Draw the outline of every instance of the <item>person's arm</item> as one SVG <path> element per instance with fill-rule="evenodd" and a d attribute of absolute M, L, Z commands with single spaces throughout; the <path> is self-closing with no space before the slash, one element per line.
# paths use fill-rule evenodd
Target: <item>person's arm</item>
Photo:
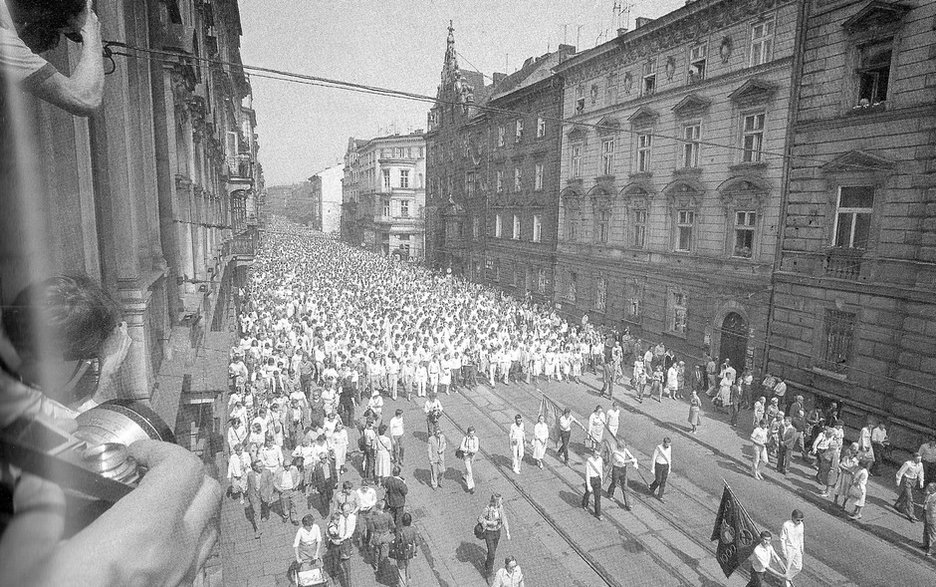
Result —
<path fill-rule="evenodd" d="M 294 549 L 295 557 L 296 562 L 301 564 L 302 560 L 300 554 L 299 548 L 300 542 L 300 531 L 297 530 L 293 545 Z"/>
<path fill-rule="evenodd" d="M 61 541 L 64 525 L 64 498 L 59 487 L 25 474 L 14 490 L 14 515 L 0 541 L 0 585 L 91 585 L 102 586 L 191 584 L 210 553 L 218 537 L 217 522 L 222 494 L 218 483 L 206 475 L 201 460 L 177 445 L 147 440 L 132 444 L 129 451 L 139 464 L 149 469 L 137 487 L 84 529 L 66 541 Z"/>
<path fill-rule="evenodd" d="M 81 35 L 82 41 L 79 59 L 71 75 L 67 77 L 58 71 L 32 84 L 28 78 L 24 83 L 25 89 L 43 100 L 51 103 L 73 114 L 81 116 L 90 116 L 99 108 L 102 102 L 104 85 L 103 62 L 101 55 L 102 44 L 99 21 L 91 6 L 91 0 L 87 0 L 85 8 L 70 24 L 73 31 Z"/>

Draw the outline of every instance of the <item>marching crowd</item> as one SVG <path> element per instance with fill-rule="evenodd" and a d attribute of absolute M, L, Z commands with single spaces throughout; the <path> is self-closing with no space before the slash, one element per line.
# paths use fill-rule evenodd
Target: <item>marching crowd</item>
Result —
<path fill-rule="evenodd" d="M 727 358 L 719 365 L 707 355 L 687 372 L 686 365 L 661 344 L 646 344 L 627 335 L 611 337 L 586 322 L 571 325 L 552 309 L 516 299 L 484 287 L 354 249 L 325 237 L 270 232 L 253 268 L 250 282 L 240 294 L 240 341 L 231 349 L 228 441 L 230 456 L 228 475 L 234 495 L 246 505 L 257 538 L 271 510 L 296 526 L 294 575 L 323 567 L 328 576 L 346 586 L 351 584 L 349 560 L 356 544 L 378 573 L 390 558 L 396 560 L 399 585 L 407 585 L 409 561 L 418 553 L 420 539 L 407 504 L 407 487 L 401 473 L 405 462 L 403 410 L 385 411 L 384 400 L 415 399 L 425 417 L 431 487 L 441 486 L 448 443 L 440 425 L 444 396 L 472 389 L 482 380 L 491 387 L 517 381 L 579 381 L 586 370 L 601 375 L 601 395 L 612 399 L 614 386 L 630 383 L 638 399 L 681 399 L 688 402 L 690 431 L 702 425 L 700 394 L 709 396 L 715 409 L 728 411 L 735 427 L 743 409 L 753 409 L 754 477 L 761 478 L 760 468 L 774 454 L 779 472 L 785 472 L 795 449 L 805 456 L 818 455 L 817 480 L 829 494 L 854 504 L 853 519 L 860 519 L 867 476 L 880 466 L 887 439 L 882 423 L 863 428 L 859 442 L 841 454 L 842 428 L 835 405 L 807 410 L 800 395 L 787 402 L 786 383 L 769 376 L 758 384 L 750 371 L 739 374 Z M 478 519 L 474 534 L 488 546 L 484 573 L 496 585 L 523 585 L 522 570 L 511 556 L 495 574 L 494 565 L 500 534 L 510 535 L 501 497 L 495 494 Z M 595 449 L 606 429 L 616 435 L 620 407 L 614 402 L 607 412 L 597 407 L 585 427 Z M 582 505 L 594 494 L 595 515 L 599 517 L 604 465 L 599 450 L 585 462 L 586 491 Z M 621 441 L 612 456 L 609 498 L 621 486 L 627 510 L 626 468 L 637 461 Z M 671 462 L 669 438 L 653 452 L 651 489 L 662 499 Z M 472 462 L 479 449 L 479 439 L 470 427 L 455 450 L 465 466 L 465 489 L 475 492 Z M 527 432 L 518 414 L 509 433 L 514 473 L 520 472 Z M 533 461 L 541 466 L 550 432 L 542 416 L 533 428 Z M 568 409 L 558 419 L 561 458 L 567 462 L 572 417 Z M 923 486 L 924 472 L 911 463 L 897 475 L 901 487 Z M 299 499 L 315 505 L 322 519 L 321 528 L 311 514 L 297 518 Z M 360 457 L 360 487 L 350 481 L 350 459 Z M 936 539 L 928 532 L 927 548 L 936 550 Z"/>

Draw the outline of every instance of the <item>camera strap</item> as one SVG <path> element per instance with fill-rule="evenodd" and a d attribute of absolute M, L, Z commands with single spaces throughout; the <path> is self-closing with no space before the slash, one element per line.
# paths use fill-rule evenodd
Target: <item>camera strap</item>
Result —
<path fill-rule="evenodd" d="M 21 469 L 26 472 L 88 497 L 113 503 L 132 491 L 133 486 L 101 475 L 83 467 L 73 460 L 80 458 L 74 445 L 53 448 L 47 452 L 37 447 L 48 443 L 42 441 L 30 442 L 39 438 L 60 437 L 60 433 L 41 421 L 20 419 L 0 431 L 0 462 L 8 463 Z"/>

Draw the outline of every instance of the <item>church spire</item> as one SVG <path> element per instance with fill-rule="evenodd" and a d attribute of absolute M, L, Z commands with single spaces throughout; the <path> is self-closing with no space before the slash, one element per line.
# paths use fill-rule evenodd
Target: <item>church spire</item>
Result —
<path fill-rule="evenodd" d="M 457 54 L 455 49 L 454 28 L 451 19 L 448 28 L 447 44 L 443 72 L 443 79 L 448 74 L 454 75 L 458 70 Z"/>

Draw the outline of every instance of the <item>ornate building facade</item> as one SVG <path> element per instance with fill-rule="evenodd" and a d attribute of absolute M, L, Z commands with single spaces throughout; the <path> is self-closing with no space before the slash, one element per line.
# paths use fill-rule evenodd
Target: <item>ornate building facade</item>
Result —
<path fill-rule="evenodd" d="M 481 73 L 460 70 L 455 48 L 454 29 L 450 23 L 448 30 L 447 47 L 435 104 L 428 114 L 428 131 L 425 136 L 427 155 L 427 190 L 425 216 L 426 244 L 425 262 L 428 266 L 461 275 L 469 274 L 469 258 L 484 259 L 487 232 L 483 228 L 487 212 L 486 194 L 490 187 L 487 183 L 490 154 L 490 140 L 483 115 L 478 106 L 486 103 L 494 85 L 485 86 Z M 479 223 L 476 238 L 473 222 Z M 503 76 L 495 75 L 495 82 Z"/>
<path fill-rule="evenodd" d="M 556 301 L 564 315 L 577 319 L 586 313 L 593 322 L 629 331 L 645 341 L 662 342 L 698 363 L 707 351 L 736 365 L 761 366 L 765 343 L 771 278 L 777 247 L 795 40 L 799 18 L 798 2 L 771 0 L 698 0 L 655 20 L 637 19 L 638 27 L 560 64 L 555 71 L 564 78 L 563 126 Z"/>
<path fill-rule="evenodd" d="M 473 171 L 466 171 L 465 185 L 469 191 L 480 188 L 487 199 L 487 218 L 475 215 L 468 218 L 471 241 L 481 241 L 480 231 L 487 231 L 485 255 L 470 255 L 471 279 L 490 283 L 521 298 L 528 296 L 538 301 L 551 301 L 553 297 L 555 254 L 557 242 L 560 146 L 563 89 L 561 80 L 551 70 L 574 52 L 573 46 L 561 45 L 558 51 L 527 60 L 517 72 L 498 80 L 480 120 L 481 128 L 468 138 L 470 151 L 479 149 L 470 143 L 488 137 L 488 146 L 480 150 L 490 152 L 487 178 L 476 178 Z"/>
<path fill-rule="evenodd" d="M 861 427 L 867 414 L 888 419 L 894 444 L 914 449 L 936 426 L 936 214 L 936 108 L 936 40 L 933 33 L 935 4 L 842 0 L 812 0 L 808 8 L 792 127 L 792 166 L 782 225 L 782 237 L 769 339 L 768 370 L 788 380 L 790 388 L 838 401 L 849 426 Z"/>
<path fill-rule="evenodd" d="M 426 146 L 422 129 L 409 134 L 384 136 L 362 141 L 351 137 L 345 158 L 344 177 L 342 181 L 342 215 L 343 237 L 348 236 L 347 241 L 383 255 L 397 255 L 404 259 L 422 259 L 424 234 L 423 221 L 425 204 Z"/>
<path fill-rule="evenodd" d="M 0 226 L 0 302 L 9 303 L 23 286 L 61 272 L 86 273 L 120 301 L 133 343 L 124 364 L 140 393 L 151 396 L 154 407 L 172 426 L 184 401 L 182 367 L 163 379 L 167 363 L 182 360 L 197 349 L 200 331 L 217 324 L 229 299 L 236 269 L 252 257 L 262 173 L 256 158 L 255 118 L 249 101 L 250 88 L 240 64 L 240 18 L 236 0 L 143 0 L 136 2 L 108 2 L 95 6 L 107 39 L 119 39 L 132 57 L 115 55 L 106 68 L 103 105 L 91 118 L 78 118 L 24 93 L 20 111 L 6 113 L 6 119 L 24 123 L 15 143 L 17 166 L 4 165 L 0 179 L 4 210 Z M 44 56 L 66 75 L 77 60 L 78 48 L 64 40 Z"/>

